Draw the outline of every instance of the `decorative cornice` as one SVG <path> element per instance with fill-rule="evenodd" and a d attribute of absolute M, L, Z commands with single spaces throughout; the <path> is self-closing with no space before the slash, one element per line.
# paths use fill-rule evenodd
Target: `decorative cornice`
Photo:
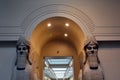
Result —
<path fill-rule="evenodd" d="M 23 33 L 23 31 L 21 27 L 19 26 L 0 26 L 0 34 L 19 34 Z"/>
<path fill-rule="evenodd" d="M 23 31 L 20 26 L 0 26 L 0 41 L 14 41 L 18 39 L 20 35 L 24 34 L 23 33 Z"/>
<path fill-rule="evenodd" d="M 92 33 L 96 36 L 96 39 L 100 41 L 104 40 L 108 41 L 115 40 L 120 40 L 120 26 L 98 26 L 94 29 L 96 30 Z"/>

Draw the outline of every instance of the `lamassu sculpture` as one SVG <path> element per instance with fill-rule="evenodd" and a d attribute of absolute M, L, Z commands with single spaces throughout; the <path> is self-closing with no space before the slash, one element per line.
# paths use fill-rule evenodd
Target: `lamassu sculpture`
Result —
<path fill-rule="evenodd" d="M 27 40 L 26 41 L 24 37 L 20 37 L 20 38 L 17 43 L 16 48 L 16 53 L 17 53 L 15 65 L 14 75 L 14 79 L 12 80 L 30 80 L 30 65 L 32 64 L 29 58 L 30 46 L 28 41 Z"/>
<path fill-rule="evenodd" d="M 99 58 L 98 57 L 98 50 L 99 46 L 98 43 L 94 37 L 90 37 L 90 38 L 87 39 L 89 40 L 86 40 L 84 47 L 85 54 L 86 56 L 83 68 L 83 80 L 104 80 L 104 76 L 102 67 L 101 67 Z"/>

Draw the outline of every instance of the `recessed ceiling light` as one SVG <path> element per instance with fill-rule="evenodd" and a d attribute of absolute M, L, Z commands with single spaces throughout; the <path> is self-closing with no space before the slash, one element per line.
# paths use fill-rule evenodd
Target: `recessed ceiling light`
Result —
<path fill-rule="evenodd" d="M 48 23 L 47 26 L 50 27 L 51 27 L 51 23 Z"/>
<path fill-rule="evenodd" d="M 69 23 L 65 23 L 65 26 L 68 27 L 69 27 Z"/>
<path fill-rule="evenodd" d="M 69 34 L 65 33 L 64 36 L 67 37 L 68 35 Z"/>

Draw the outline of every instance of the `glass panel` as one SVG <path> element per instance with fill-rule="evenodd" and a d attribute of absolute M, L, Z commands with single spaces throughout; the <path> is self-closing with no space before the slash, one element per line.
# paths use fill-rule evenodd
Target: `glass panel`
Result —
<path fill-rule="evenodd" d="M 48 59 L 48 62 L 51 64 L 69 64 L 70 60 L 71 59 Z"/>
<path fill-rule="evenodd" d="M 51 68 L 55 71 L 65 71 L 67 69 L 65 68 Z"/>
<path fill-rule="evenodd" d="M 73 69 L 73 62 L 72 57 L 52 57 L 54 58 L 50 57 L 45 57 L 44 62 L 44 66 L 45 64 L 44 69 L 44 80 L 46 80 L 46 78 L 48 78 L 52 80 L 52 79 L 56 79 L 54 80 L 59 79 L 63 79 L 61 80 L 72 78 L 70 77 L 74 77 L 73 72 L 74 74 Z"/>

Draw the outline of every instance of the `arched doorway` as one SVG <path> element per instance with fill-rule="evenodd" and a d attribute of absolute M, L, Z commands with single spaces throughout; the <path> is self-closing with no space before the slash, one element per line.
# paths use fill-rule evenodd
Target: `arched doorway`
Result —
<path fill-rule="evenodd" d="M 38 24 L 35 29 L 34 29 L 30 38 L 31 45 L 32 49 L 31 54 L 31 58 L 33 62 L 33 68 L 32 66 L 33 73 L 32 71 L 34 78 L 37 74 L 37 78 L 40 78 L 38 79 L 43 80 L 43 58 L 45 57 L 49 57 L 53 56 L 56 57 L 63 56 L 61 57 L 66 57 L 70 56 L 73 57 L 74 61 L 74 80 L 78 80 L 78 75 L 80 67 L 80 60 L 79 56 L 81 52 L 83 46 L 84 40 L 84 34 L 79 25 L 78 25 L 73 21 L 67 18 L 63 17 L 55 16 L 57 17 L 53 17 L 46 19 Z"/>

